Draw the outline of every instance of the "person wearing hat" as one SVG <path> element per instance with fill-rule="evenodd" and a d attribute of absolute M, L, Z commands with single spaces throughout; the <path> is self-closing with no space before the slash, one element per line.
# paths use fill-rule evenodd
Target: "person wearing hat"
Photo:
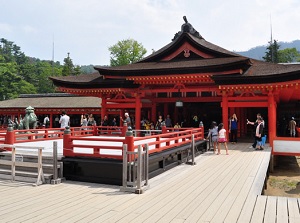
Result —
<path fill-rule="evenodd" d="M 296 133 L 296 120 L 295 122 L 294 117 L 292 117 L 289 123 L 289 127 L 290 135 L 291 137 L 295 137 Z"/>

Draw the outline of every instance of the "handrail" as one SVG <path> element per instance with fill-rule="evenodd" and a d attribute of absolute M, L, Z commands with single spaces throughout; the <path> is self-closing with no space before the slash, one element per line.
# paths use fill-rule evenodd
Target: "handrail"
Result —
<path fill-rule="evenodd" d="M 59 139 L 63 138 L 64 128 L 48 128 L 38 129 L 18 130 L 14 130 L 10 125 L 6 131 L 0 131 L 0 144 L 10 144 L 27 142 L 36 141 L 43 141 L 48 140 Z M 92 136 L 105 135 L 110 136 L 112 135 L 117 136 L 124 135 L 123 132 L 124 127 L 108 126 L 86 126 L 84 127 L 71 127 L 70 130 L 72 136 L 81 136 L 79 137 Z"/>
<path fill-rule="evenodd" d="M 15 181 L 16 175 L 16 166 L 25 167 L 37 168 L 37 174 L 38 174 L 36 183 L 33 185 L 37 186 L 43 183 L 45 183 L 45 180 L 43 172 L 42 157 L 42 151 L 44 148 L 44 147 L 24 146 L 20 146 L 4 144 L 2 145 L 0 145 L 0 148 L 10 148 L 11 150 L 11 161 L 7 160 L 0 160 L 0 164 L 4 165 L 8 165 L 11 166 L 11 180 L 14 181 Z M 30 162 L 16 161 L 16 149 L 19 149 L 17 148 L 28 149 L 38 149 L 38 162 L 36 163 Z"/>
<path fill-rule="evenodd" d="M 133 137 L 132 131 L 130 136 L 120 137 L 91 138 L 86 138 L 71 136 L 71 134 L 65 131 L 64 138 L 64 143 L 63 152 L 64 156 L 71 156 L 69 157 L 78 156 L 88 157 L 107 158 L 122 159 L 122 149 L 123 144 L 128 144 L 128 151 L 136 151 L 139 145 L 148 144 L 150 148 L 149 152 L 150 154 L 159 152 L 184 145 L 193 143 L 192 142 L 193 135 L 196 141 L 205 139 L 204 138 L 203 128 L 193 128 L 180 131 L 172 131 L 165 133 L 161 134 L 142 137 Z"/>

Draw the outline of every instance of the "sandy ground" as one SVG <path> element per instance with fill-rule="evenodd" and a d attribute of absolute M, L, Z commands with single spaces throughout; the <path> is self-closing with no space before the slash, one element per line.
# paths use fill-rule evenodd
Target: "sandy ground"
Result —
<path fill-rule="evenodd" d="M 300 198 L 300 156 L 277 156 L 276 159 L 273 173 L 270 173 L 267 183 L 267 189 L 264 191 L 265 195 L 292 197 Z"/>

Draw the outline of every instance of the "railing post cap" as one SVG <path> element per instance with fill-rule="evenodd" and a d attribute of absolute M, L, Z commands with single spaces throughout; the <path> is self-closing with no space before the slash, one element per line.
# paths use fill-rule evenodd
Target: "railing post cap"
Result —
<path fill-rule="evenodd" d="M 12 132 L 14 129 L 12 124 L 8 124 L 8 126 L 7 131 Z"/>
<path fill-rule="evenodd" d="M 64 134 L 70 134 L 71 132 L 70 127 L 68 126 L 66 126 L 64 132 Z"/>
<path fill-rule="evenodd" d="M 126 132 L 126 136 L 133 136 L 133 132 L 131 126 L 129 126 L 127 131 Z"/>

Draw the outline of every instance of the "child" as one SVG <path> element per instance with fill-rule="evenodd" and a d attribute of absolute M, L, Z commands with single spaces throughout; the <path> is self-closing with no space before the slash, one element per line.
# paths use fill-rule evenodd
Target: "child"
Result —
<path fill-rule="evenodd" d="M 213 121 L 211 125 L 211 129 L 210 127 L 208 135 L 206 139 L 209 139 L 210 136 L 213 144 L 214 150 L 215 155 L 216 154 L 218 153 L 216 153 L 217 151 L 218 134 L 218 128 L 217 123 Z"/>
<path fill-rule="evenodd" d="M 225 147 L 226 151 L 226 155 L 229 155 L 228 150 L 227 143 L 226 134 L 226 130 L 224 128 L 224 124 L 222 123 L 220 123 L 218 127 L 218 154 L 217 152 L 218 156 L 220 153 L 220 144 L 223 143 Z"/>

